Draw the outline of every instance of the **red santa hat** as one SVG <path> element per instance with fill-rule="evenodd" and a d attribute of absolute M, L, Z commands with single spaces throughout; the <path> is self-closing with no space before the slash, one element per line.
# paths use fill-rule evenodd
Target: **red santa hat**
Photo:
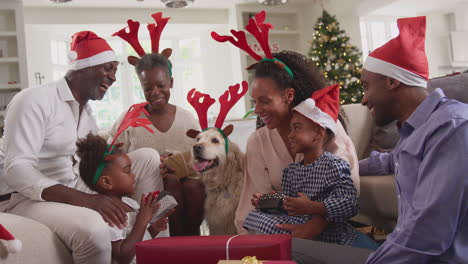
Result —
<path fill-rule="evenodd" d="M 335 136 L 337 132 L 337 125 L 336 121 L 338 117 L 339 107 L 339 85 L 335 84 L 319 90 L 313 93 L 311 97 L 305 100 L 295 107 L 294 106 L 293 110 L 303 115 L 315 123 L 324 128 L 328 128 Z"/>
<path fill-rule="evenodd" d="M 20 240 L 16 239 L 15 238 L 4 226 L 0 224 L 0 241 L 5 241 L 7 250 L 10 253 L 16 253 L 20 251 L 22 247 L 22 244 Z"/>
<path fill-rule="evenodd" d="M 81 31 L 73 35 L 70 50 L 68 55 L 69 61 L 69 68 L 72 70 L 77 70 L 101 64 L 113 61 L 117 61 L 117 56 L 107 42 L 103 39 L 98 36 L 94 33 L 90 31 Z"/>
<path fill-rule="evenodd" d="M 397 25 L 399 29 L 399 35 L 369 54 L 364 64 L 363 68 L 369 71 L 387 76 L 395 79 L 407 85 L 413 86 L 426 87 L 429 74 L 427 57 L 425 51 L 425 43 L 426 17 L 423 16 L 419 17 L 403 18 L 397 20 Z"/>

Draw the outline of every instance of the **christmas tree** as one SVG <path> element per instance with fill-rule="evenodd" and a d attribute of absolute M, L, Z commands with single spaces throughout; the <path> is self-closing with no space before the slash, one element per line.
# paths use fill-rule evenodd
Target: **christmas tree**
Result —
<path fill-rule="evenodd" d="M 349 43 L 350 38 L 346 35 L 344 30 L 340 30 L 339 25 L 335 16 L 331 16 L 325 9 L 322 16 L 317 21 L 314 28 L 315 32 L 309 53 L 309 56 L 320 70 L 321 69 L 327 79 L 333 84 L 338 83 L 341 85 L 340 96 L 340 104 L 359 103 L 363 95 L 363 90 L 360 81 L 360 74 L 362 66 L 360 61 L 361 53 L 357 48 Z"/>

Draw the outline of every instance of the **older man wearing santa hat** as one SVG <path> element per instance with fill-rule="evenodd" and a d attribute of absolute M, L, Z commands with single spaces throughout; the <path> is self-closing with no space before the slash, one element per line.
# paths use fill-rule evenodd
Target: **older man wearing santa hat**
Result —
<path fill-rule="evenodd" d="M 104 195 L 91 193 L 77 186 L 78 178 L 73 169 L 73 159 L 76 149 L 76 139 L 86 136 L 90 132 L 97 133 L 97 128 L 88 100 L 101 100 L 116 79 L 115 74 L 118 66 L 117 57 L 106 41 L 90 31 L 81 31 L 72 36 L 69 70 L 64 77 L 57 81 L 38 87 L 26 89 L 16 95 L 7 107 L 3 143 L 0 149 L 0 164 L 4 164 L 0 171 L 0 211 L 28 217 L 46 225 L 70 248 L 75 263 L 111 263 L 111 246 L 108 225 L 123 228 L 127 223 L 125 205 L 120 201 L 115 201 Z M 136 195 L 164 188 L 159 173 L 159 154 L 151 149 L 142 149 L 128 154 L 132 161 L 132 170 L 137 176 Z"/>
<path fill-rule="evenodd" d="M 368 107 L 377 125 L 385 125 L 397 119 L 400 135 L 400 141 L 391 153 L 373 153 L 370 158 L 360 161 L 360 175 L 382 175 L 394 173 L 396 180 L 399 215 L 397 224 L 393 232 L 387 237 L 386 242 L 367 258 L 368 253 L 356 250 L 334 248 L 335 254 L 327 254 L 331 249 L 321 245 L 297 243 L 293 246 L 294 254 L 300 263 L 308 263 L 312 260 L 324 258 L 324 263 L 363 263 L 365 257 L 369 263 L 468 263 L 468 105 L 447 98 L 441 89 L 437 89 L 430 94 L 426 90 L 428 75 L 428 66 L 425 50 L 425 37 L 426 21 L 425 17 L 398 19 L 399 35 L 371 53 L 365 62 L 361 77 L 365 93 L 362 104 Z"/>

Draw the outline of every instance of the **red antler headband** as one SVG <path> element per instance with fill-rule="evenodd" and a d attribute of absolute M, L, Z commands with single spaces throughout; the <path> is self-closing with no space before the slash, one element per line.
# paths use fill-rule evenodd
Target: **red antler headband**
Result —
<path fill-rule="evenodd" d="M 143 127 L 150 132 L 153 133 L 155 132 L 147 126 L 153 124 L 150 120 L 146 118 L 140 118 L 142 111 L 146 116 L 150 116 L 144 107 L 149 103 L 145 102 L 143 103 L 135 104 L 131 106 L 121 122 L 113 139 L 111 144 L 107 145 L 106 150 L 101 161 L 100 162 L 94 176 L 92 183 L 96 184 L 100 177 L 105 166 L 106 156 L 111 155 L 115 148 L 114 144 L 119 135 L 125 131 L 129 127 Z"/>
<path fill-rule="evenodd" d="M 222 126 L 228 113 L 233 106 L 243 97 L 248 90 L 248 84 L 246 81 L 242 81 L 242 89 L 240 92 L 240 84 L 229 86 L 228 90 L 223 93 L 219 98 L 220 106 L 220 111 L 215 123 L 215 127 L 221 134 L 225 138 L 226 154 L 228 150 L 228 141 L 222 129 Z M 215 99 L 211 98 L 210 95 L 202 93 L 193 88 L 187 95 L 187 100 L 192 106 L 196 110 L 199 120 L 202 131 L 209 129 L 207 119 L 207 112 L 210 107 L 215 103 Z"/>
<path fill-rule="evenodd" d="M 134 21 L 130 19 L 127 22 L 128 26 L 111 35 L 113 36 L 117 36 L 128 42 L 140 57 L 144 56 L 146 53 L 139 42 L 138 35 L 140 24 L 138 21 Z M 156 23 L 154 24 L 148 24 L 147 27 L 151 39 L 152 53 L 158 54 L 159 50 L 160 38 L 163 30 L 169 21 L 170 17 L 162 18 L 162 11 L 151 15 Z M 161 52 L 168 60 L 172 52 L 172 49 L 166 49 Z M 170 76 L 172 76 L 172 66 L 169 61 L 168 65 Z M 129 31 L 127 33 L 127 27 Z"/>
<path fill-rule="evenodd" d="M 250 48 L 246 38 L 245 31 L 240 31 L 232 30 L 230 31 L 233 36 L 220 35 L 213 31 L 211 35 L 213 39 L 219 42 L 224 42 L 228 41 L 235 46 L 244 51 L 257 61 L 272 61 L 276 65 L 282 69 L 286 70 L 290 76 L 294 78 L 294 75 L 290 68 L 284 63 L 278 59 L 273 57 L 270 48 L 268 40 L 268 34 L 270 29 L 274 29 L 272 25 L 268 23 L 264 23 L 266 16 L 265 10 L 259 13 L 255 14 L 254 18 L 250 18 L 248 23 L 245 28 L 257 41 L 260 45 L 263 51 L 264 51 L 265 57 L 263 57 L 255 52 Z M 247 69 L 252 69 L 255 64 L 248 67 Z"/>

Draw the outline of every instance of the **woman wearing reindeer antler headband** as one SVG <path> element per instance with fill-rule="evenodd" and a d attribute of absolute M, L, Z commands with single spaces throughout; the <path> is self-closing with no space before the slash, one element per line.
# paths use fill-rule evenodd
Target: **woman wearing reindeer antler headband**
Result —
<path fill-rule="evenodd" d="M 189 153 L 191 147 L 195 141 L 184 134 L 190 129 L 199 129 L 198 123 L 191 113 L 181 108 L 169 103 L 173 81 L 172 64 L 169 59 L 172 49 L 165 49 L 159 54 L 159 42 L 162 31 L 170 18 L 164 18 L 161 12 L 152 15 L 157 24 L 149 24 L 147 28 L 150 34 L 152 47 L 152 52 L 147 54 L 143 49 L 138 39 L 139 22 L 128 20 L 128 33 L 125 28 L 115 33 L 114 36 L 119 36 L 130 44 L 141 58 L 130 56 L 128 60 L 130 64 L 134 65 L 146 99 L 148 103 L 146 109 L 149 114 L 147 118 L 151 121 L 149 126 L 154 130 L 154 134 L 147 133 L 143 128 L 129 128 L 116 140 L 123 144 L 122 150 L 128 152 L 141 148 L 149 147 L 155 149 L 161 154 L 170 152 L 183 153 L 172 157 L 184 157 L 188 163 L 189 157 L 184 153 Z M 164 188 L 174 196 L 179 204 L 175 211 L 170 218 L 170 235 L 196 235 L 202 221 L 204 194 L 203 186 L 198 180 L 190 179 L 178 180 L 173 174 L 165 173 L 168 169 L 164 165 L 161 172 L 164 178 Z M 125 112 L 116 122 L 111 132 L 114 136 Z M 183 193 L 191 193 L 190 200 L 185 201 Z M 186 174 L 194 173 L 189 165 Z"/>
<path fill-rule="evenodd" d="M 258 41 L 264 52 L 264 57 L 256 53 L 248 46 L 246 35 L 244 31 L 231 30 L 232 36 L 222 36 L 214 32 L 210 35 L 217 41 L 222 42 L 228 41 L 246 52 L 259 63 L 247 67 L 255 70 L 254 79 L 251 86 L 252 97 L 255 102 L 255 112 L 266 125 L 255 132 L 248 139 L 246 155 L 247 165 L 244 185 L 236 215 L 236 224 L 238 232 L 244 234 L 248 232 L 242 228 L 246 215 L 254 209 L 251 203 L 252 195 L 258 193 L 267 193 L 273 191 L 281 191 L 281 182 L 283 170 L 291 163 L 301 158 L 290 151 L 288 139 L 289 127 L 293 107 L 310 97 L 313 92 L 327 86 L 327 81 L 320 72 L 305 56 L 291 51 L 284 51 L 277 53 L 271 53 L 268 41 L 268 31 L 274 27 L 265 22 L 266 14 L 262 11 L 250 19 L 246 29 Z M 359 183 L 358 166 L 356 152 L 350 139 L 346 134 L 339 121 L 337 134 L 333 141 L 328 145 L 326 150 L 334 153 L 350 163 L 352 170 L 352 177 L 355 187 L 359 190 Z M 286 225 L 282 227 L 292 232 L 293 236 L 311 239 L 321 233 L 327 224 L 322 217 L 314 217 L 308 223 L 301 225 Z"/>

